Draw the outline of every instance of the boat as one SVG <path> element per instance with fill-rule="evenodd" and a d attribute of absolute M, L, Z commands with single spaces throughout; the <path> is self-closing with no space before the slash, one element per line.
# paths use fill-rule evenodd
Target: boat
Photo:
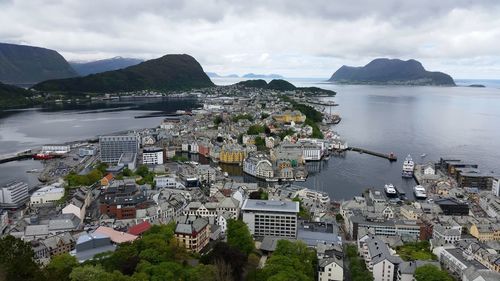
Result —
<path fill-rule="evenodd" d="M 426 191 L 424 187 L 420 185 L 418 185 L 413 188 L 413 191 L 416 199 L 423 200 L 427 199 L 427 196 Z"/>
<path fill-rule="evenodd" d="M 40 153 L 38 153 L 33 155 L 33 159 L 38 160 L 47 160 L 55 158 L 55 155 Z"/>
<path fill-rule="evenodd" d="M 422 154 L 421 155 L 422 158 L 426 157 L 426 153 L 424 153 Z"/>
<path fill-rule="evenodd" d="M 386 193 L 387 197 L 396 197 L 397 195 L 396 189 L 395 189 L 393 184 L 386 184 L 384 187 L 385 195 Z"/>
<path fill-rule="evenodd" d="M 408 199 L 404 190 L 400 187 L 397 187 L 395 188 L 398 195 L 399 199 L 403 200 L 407 200 Z"/>
<path fill-rule="evenodd" d="M 411 155 L 408 155 L 405 160 L 403 164 L 402 175 L 404 177 L 410 178 L 413 177 L 414 167 L 414 163 L 411 157 Z"/>

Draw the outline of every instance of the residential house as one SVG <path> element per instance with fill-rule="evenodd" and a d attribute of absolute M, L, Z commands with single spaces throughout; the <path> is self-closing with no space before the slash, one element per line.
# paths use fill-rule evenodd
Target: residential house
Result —
<path fill-rule="evenodd" d="M 174 235 L 178 242 L 182 244 L 187 249 L 193 252 L 199 253 L 209 242 L 210 238 L 210 232 L 209 225 L 207 220 L 203 218 L 199 218 L 189 217 L 180 217 L 177 223 Z"/>

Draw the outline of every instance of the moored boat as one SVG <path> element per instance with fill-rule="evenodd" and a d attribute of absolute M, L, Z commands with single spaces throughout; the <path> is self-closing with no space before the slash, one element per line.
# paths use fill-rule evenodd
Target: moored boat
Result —
<path fill-rule="evenodd" d="M 420 185 L 418 185 L 413 188 L 414 194 L 416 199 L 420 200 L 424 200 L 428 198 L 427 197 L 426 191 L 424 187 Z"/>
<path fill-rule="evenodd" d="M 407 177 L 409 178 L 413 177 L 414 168 L 415 166 L 413 161 L 411 157 L 411 155 L 408 155 L 405 160 L 403 164 L 402 175 L 403 177 Z"/>
<path fill-rule="evenodd" d="M 385 195 L 386 193 L 387 197 L 396 197 L 397 195 L 396 189 L 395 189 L 393 184 L 386 184 L 384 187 Z"/>

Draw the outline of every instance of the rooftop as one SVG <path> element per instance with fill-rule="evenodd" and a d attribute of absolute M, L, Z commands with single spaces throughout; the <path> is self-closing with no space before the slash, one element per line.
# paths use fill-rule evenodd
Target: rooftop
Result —
<path fill-rule="evenodd" d="M 243 205 L 242 210 L 247 211 L 261 211 L 276 212 L 299 213 L 299 203 L 292 201 L 284 201 L 262 200 L 246 199 Z"/>

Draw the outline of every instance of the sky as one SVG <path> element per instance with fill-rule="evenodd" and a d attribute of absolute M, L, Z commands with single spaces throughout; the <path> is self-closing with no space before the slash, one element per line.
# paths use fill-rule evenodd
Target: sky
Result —
<path fill-rule="evenodd" d="M 378 57 L 409 59 L 418 59 L 428 70 L 445 72 L 457 79 L 500 79 L 500 1 L 494 0 L 324 0 L 254 0 L 118 0 L 114 1 L 102 0 L 0 0 L 0 42 L 39 46 L 57 50 L 68 60 L 86 61 L 120 56 L 147 59 L 156 58 L 166 54 L 187 53 L 196 58 L 205 70 L 222 74 L 267 73 L 278 73 L 288 77 L 308 77 L 327 78 L 342 65 L 361 66 Z"/>

